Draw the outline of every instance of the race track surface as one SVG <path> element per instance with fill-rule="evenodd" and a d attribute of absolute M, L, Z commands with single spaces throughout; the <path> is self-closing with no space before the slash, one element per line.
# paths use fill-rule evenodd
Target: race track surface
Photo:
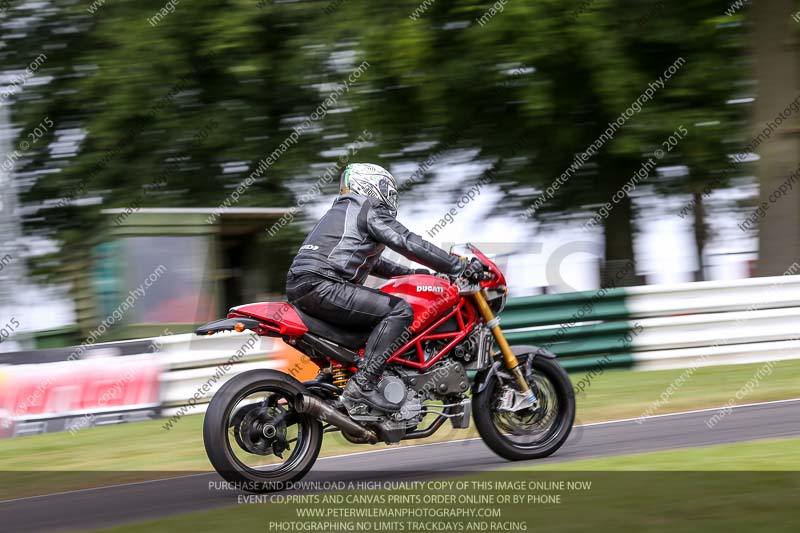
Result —
<path fill-rule="evenodd" d="M 197 474 L 169 479 L 47 495 L 0 502 L 0 528 L 4 531 L 80 531 L 236 504 L 237 492 L 209 489 L 209 485 L 222 480 L 215 474 Z M 639 424 L 635 419 L 576 426 L 564 447 L 552 457 L 534 462 L 538 464 L 568 461 L 593 457 L 644 452 L 685 447 L 696 447 L 766 438 L 800 436 L 800 399 L 739 406 L 729 413 L 710 430 L 706 423 L 716 410 L 706 410 L 650 417 Z M 322 481 L 347 481 L 385 479 L 388 472 L 392 479 L 405 480 L 451 475 L 456 472 L 502 468 L 510 464 L 492 453 L 479 439 L 373 451 L 320 459 L 305 480 Z"/>

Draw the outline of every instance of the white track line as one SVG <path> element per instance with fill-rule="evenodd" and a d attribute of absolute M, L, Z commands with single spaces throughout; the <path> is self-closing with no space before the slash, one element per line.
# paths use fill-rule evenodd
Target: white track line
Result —
<path fill-rule="evenodd" d="M 740 408 L 783 403 L 798 402 L 800 398 L 791 399 L 768 401 L 729 406 L 723 406 L 685 411 L 682 412 L 668 413 L 643 417 L 630 418 L 610 421 L 605 421 L 578 425 L 573 427 L 587 427 L 611 424 L 668 417 L 706 412 L 718 411 L 724 409 L 735 409 Z"/>
<path fill-rule="evenodd" d="M 73 490 L 6 500 L 0 500 L 0 505 L 16 502 L 41 498 L 117 488 L 147 484 L 179 479 L 183 479 L 213 474 L 213 472 L 205 472 L 143 481 Z M 480 440 L 480 437 L 402 446 L 375 450 L 369 450 L 323 457 L 316 459 L 322 461 L 369 454 L 394 452 L 411 448 L 444 445 Z M 722 406 L 713 408 L 708 408 L 656 415 L 639 418 L 631 418 L 575 425 L 574 428 L 582 428 L 630 422 L 641 420 L 688 415 L 705 412 L 717 411 L 729 407 Z M 759 402 L 730 406 L 731 409 L 795 402 L 800 402 L 800 398 Z M 69 471 L 55 471 L 60 474 Z"/>
<path fill-rule="evenodd" d="M 39 495 L 30 496 L 7 500 L 0 500 L 0 505 L 15 502 L 70 494 L 75 494 L 94 491 L 140 485 L 164 481 L 182 479 L 201 476 L 207 476 L 214 472 L 203 472 L 205 473 L 190 474 L 149 480 L 145 480 L 137 482 L 124 483 L 106 486 L 85 488 Z M 70 471 L 54 471 L 58 473 L 66 473 Z M 33 472 L 31 471 L 20 471 L 23 472 Z M 99 473 L 104 471 L 98 471 Z"/>

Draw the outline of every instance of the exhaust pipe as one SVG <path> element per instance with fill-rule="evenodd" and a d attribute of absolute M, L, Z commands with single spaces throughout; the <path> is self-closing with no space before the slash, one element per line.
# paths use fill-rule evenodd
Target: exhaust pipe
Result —
<path fill-rule="evenodd" d="M 295 399 L 294 407 L 297 412 L 311 415 L 321 421 L 332 425 L 338 428 L 343 432 L 372 444 L 378 442 L 377 435 L 372 431 L 365 428 L 340 412 L 334 409 L 317 398 L 306 394 L 298 394 Z"/>

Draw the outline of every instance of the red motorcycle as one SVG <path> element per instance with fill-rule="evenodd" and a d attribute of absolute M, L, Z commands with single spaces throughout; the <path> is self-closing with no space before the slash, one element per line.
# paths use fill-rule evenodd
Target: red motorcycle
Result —
<path fill-rule="evenodd" d="M 286 373 L 267 369 L 244 372 L 229 380 L 213 398 L 206 413 L 203 432 L 205 448 L 212 465 L 223 478 L 251 492 L 275 491 L 303 477 L 315 463 L 326 432 L 338 431 L 353 444 L 393 443 L 432 436 L 448 419 L 454 428 L 468 428 L 472 416 L 481 438 L 498 455 L 511 461 L 547 457 L 561 447 L 571 431 L 575 414 L 575 400 L 570 379 L 551 352 L 534 346 L 508 346 L 497 316 L 504 308 L 507 290 L 504 275 L 494 263 L 469 243 L 465 254 L 479 259 L 487 269 L 484 280 L 473 284 L 463 278 L 448 279 L 429 275 L 414 275 L 392 278 L 380 290 L 407 300 L 415 312 L 412 326 L 400 337 L 378 388 L 389 401 L 403 404 L 399 412 L 387 413 L 344 401 L 341 394 L 349 378 L 354 374 L 370 331 L 347 330 L 308 315 L 285 302 L 255 303 L 232 308 L 226 318 L 197 328 L 197 335 L 249 330 L 263 336 L 279 337 L 307 356 L 322 369 L 316 379 L 302 383 Z"/>

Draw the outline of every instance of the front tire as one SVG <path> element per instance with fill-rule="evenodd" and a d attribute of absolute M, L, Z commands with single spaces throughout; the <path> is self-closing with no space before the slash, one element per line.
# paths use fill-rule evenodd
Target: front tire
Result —
<path fill-rule="evenodd" d="M 571 431 L 575 415 L 575 401 L 574 392 L 568 374 L 554 359 L 540 355 L 528 354 L 518 357 L 521 369 L 527 368 L 527 357 L 533 357 L 526 379 L 539 400 L 539 408 L 535 411 L 527 409 L 513 413 L 499 411 L 498 406 L 503 389 L 516 386 L 515 381 L 502 379 L 496 374 L 489 377 L 485 389 L 473 397 L 473 415 L 479 434 L 488 447 L 498 455 L 506 459 L 515 461 L 536 459 L 550 456 L 563 445 Z"/>
<path fill-rule="evenodd" d="M 294 412 L 294 399 L 298 394 L 306 392 L 302 384 L 291 376 L 274 370 L 253 370 L 241 374 L 228 381 L 213 397 L 204 419 L 203 436 L 206 453 L 215 470 L 226 480 L 234 484 L 235 488 L 251 492 L 267 492 L 285 489 L 286 485 L 302 478 L 314 464 L 320 451 L 323 433 L 322 424 L 311 416 Z M 283 463 L 269 464 L 274 457 L 280 458 Z M 283 460 L 283 454 L 290 454 Z"/>

